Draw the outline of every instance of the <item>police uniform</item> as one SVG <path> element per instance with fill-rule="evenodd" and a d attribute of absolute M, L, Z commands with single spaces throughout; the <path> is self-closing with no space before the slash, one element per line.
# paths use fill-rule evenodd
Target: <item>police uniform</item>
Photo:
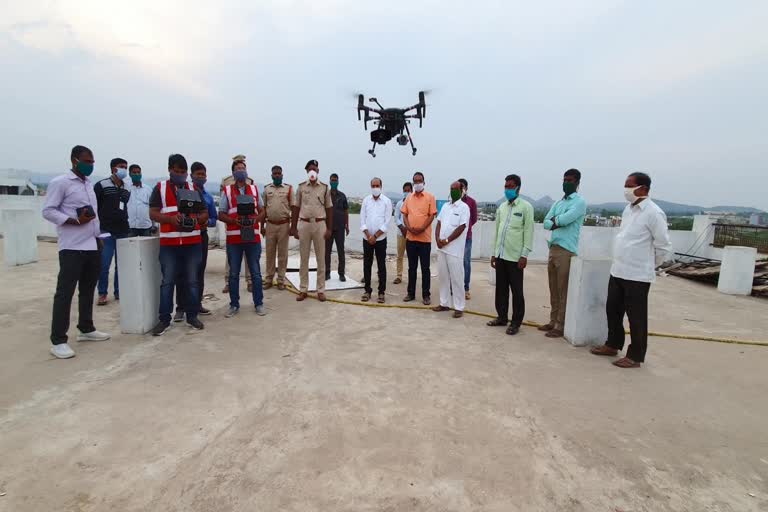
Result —
<path fill-rule="evenodd" d="M 266 214 L 265 227 L 266 249 L 266 271 L 264 283 L 268 287 L 272 285 L 275 272 L 275 258 L 277 254 L 277 279 L 278 285 L 284 285 L 287 266 L 291 219 L 291 208 L 293 196 L 293 186 L 284 183 L 279 186 L 272 184 L 265 185 L 263 198 Z"/>
<path fill-rule="evenodd" d="M 221 189 L 223 195 L 226 188 L 236 183 L 234 178 L 231 174 L 222 180 L 220 189 Z M 245 267 L 245 279 L 248 287 L 248 291 L 252 291 L 252 280 L 249 267 L 247 265 L 241 265 Z M 224 276 L 225 284 L 225 289 L 229 289 L 229 279 L 230 269 L 228 257 L 225 262 L 225 272 Z M 232 159 L 236 161 L 244 161 L 245 157 L 241 155 L 237 155 Z M 254 184 L 253 180 L 250 177 L 246 179 L 246 184 L 250 185 Z"/>
<path fill-rule="evenodd" d="M 300 291 L 304 293 L 308 292 L 309 272 L 309 262 L 310 246 L 313 244 L 317 263 L 317 293 L 325 293 L 325 240 L 324 236 L 327 228 L 326 219 L 328 209 L 332 208 L 332 203 L 329 186 L 318 179 L 314 184 L 308 181 L 301 182 L 298 187 L 293 199 L 293 206 L 299 208 L 299 215 L 297 228 L 300 242 Z"/>

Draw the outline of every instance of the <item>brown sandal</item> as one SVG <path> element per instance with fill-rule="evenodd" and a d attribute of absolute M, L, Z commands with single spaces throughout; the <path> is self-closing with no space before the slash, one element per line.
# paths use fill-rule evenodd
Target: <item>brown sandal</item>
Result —
<path fill-rule="evenodd" d="M 600 356 L 616 356 L 619 351 L 613 348 L 606 345 L 602 345 L 600 346 L 594 347 L 590 349 L 590 353 Z"/>
<path fill-rule="evenodd" d="M 296 297 L 296 301 L 304 301 L 307 297 L 308 296 L 307 293 L 303 292 L 302 292 Z"/>
<path fill-rule="evenodd" d="M 327 299 L 324 293 L 318 293 L 317 295 L 317 299 L 321 302 L 325 302 Z"/>
<path fill-rule="evenodd" d="M 362 295 L 361 300 L 363 302 L 367 302 L 370 300 L 371 296 L 372 295 L 366 292 Z"/>
<path fill-rule="evenodd" d="M 498 326 L 506 326 L 507 322 L 503 320 L 498 318 L 494 318 L 493 320 L 488 321 L 486 325 L 489 326 L 493 327 Z"/>
<path fill-rule="evenodd" d="M 432 311 L 436 312 L 440 312 L 449 311 L 450 309 L 450 308 L 439 305 L 432 308 Z"/>
<path fill-rule="evenodd" d="M 613 362 L 612 365 L 622 368 L 641 368 L 641 363 L 634 361 L 626 357 L 620 359 Z"/>

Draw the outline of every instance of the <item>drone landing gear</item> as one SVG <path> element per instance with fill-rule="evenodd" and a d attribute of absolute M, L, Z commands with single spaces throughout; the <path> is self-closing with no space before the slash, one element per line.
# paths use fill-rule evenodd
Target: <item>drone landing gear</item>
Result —
<path fill-rule="evenodd" d="M 368 150 L 368 152 L 371 156 L 375 158 L 376 156 L 375 152 L 375 148 L 377 144 L 376 142 L 373 142 L 373 146 L 372 149 Z"/>
<path fill-rule="evenodd" d="M 418 149 L 414 147 L 413 142 L 407 122 L 406 121 L 405 127 L 412 150 L 412 155 L 415 156 Z"/>

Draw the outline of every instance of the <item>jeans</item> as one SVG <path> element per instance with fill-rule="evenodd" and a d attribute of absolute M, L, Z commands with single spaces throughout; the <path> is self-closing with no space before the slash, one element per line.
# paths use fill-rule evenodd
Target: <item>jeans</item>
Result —
<path fill-rule="evenodd" d="M 78 287 L 79 317 L 77 327 L 83 334 L 95 331 L 93 320 L 93 312 L 94 290 L 100 273 L 101 263 L 101 255 L 99 251 L 60 250 L 59 255 L 60 269 L 53 304 L 52 319 L 50 340 L 54 345 L 67 343 L 68 339 L 67 334 L 70 324 L 70 317 L 71 305 L 76 286 Z"/>
<path fill-rule="evenodd" d="M 204 280 L 205 270 L 207 265 L 209 236 L 207 230 L 202 230 L 201 232 L 202 244 L 201 242 L 202 257 L 198 272 L 199 301 L 202 302 L 202 298 L 204 294 Z M 176 311 L 184 311 L 183 305 L 187 300 L 183 293 L 185 288 L 181 285 L 182 281 L 182 275 L 177 275 L 176 300 Z"/>
<path fill-rule="evenodd" d="M 103 247 L 101 255 L 101 272 L 98 281 L 98 291 L 99 295 L 108 295 L 109 272 L 113 256 L 115 260 L 114 283 L 114 298 L 119 298 L 118 260 L 116 247 L 118 239 L 130 237 L 130 233 L 115 234 L 111 233 L 109 237 L 103 239 Z"/>
<path fill-rule="evenodd" d="M 160 246 L 160 261 L 162 276 L 162 281 L 160 293 L 159 320 L 164 323 L 170 323 L 173 307 L 174 289 L 178 281 L 178 286 L 184 289 L 183 297 L 187 303 L 182 304 L 188 322 L 197 317 L 200 308 L 199 293 L 198 273 L 202 258 L 202 251 L 199 243 L 194 245 L 168 246 Z"/>
<path fill-rule="evenodd" d="M 338 259 L 338 273 L 340 277 L 345 275 L 345 230 L 343 229 L 339 230 L 337 229 L 332 231 L 331 238 L 325 242 L 325 273 L 326 279 L 330 279 L 331 267 L 331 257 L 332 247 L 334 243 L 336 244 Z"/>
<path fill-rule="evenodd" d="M 260 268 L 260 259 L 262 248 L 260 243 L 242 243 L 238 244 L 226 244 L 227 257 L 230 265 L 229 285 L 230 307 L 240 308 L 239 278 L 243 256 L 244 255 L 251 274 L 253 301 L 255 306 L 259 306 L 263 305 L 263 295 L 262 280 Z"/>
<path fill-rule="evenodd" d="M 131 228 L 131 236 L 133 237 L 137 237 L 141 236 L 144 237 L 151 236 L 151 228 Z"/>
<path fill-rule="evenodd" d="M 467 238 L 466 241 L 464 253 L 463 263 L 464 267 L 464 290 L 469 292 L 470 288 L 471 262 L 472 243 L 472 239 Z"/>
<path fill-rule="evenodd" d="M 422 280 L 422 298 L 426 299 L 431 297 L 430 288 L 430 265 L 431 243 L 427 242 L 417 242 L 408 240 L 406 243 L 406 249 L 408 260 L 408 279 L 407 292 L 409 297 L 415 297 L 417 273 L 417 267 L 421 264 Z"/>
<path fill-rule="evenodd" d="M 496 274 L 495 305 L 497 313 L 497 318 L 504 321 L 508 321 L 509 296 L 511 290 L 513 299 L 513 311 L 511 323 L 518 326 L 522 324 L 525 314 L 525 306 L 523 282 L 524 282 L 524 270 L 518 267 L 518 262 L 514 262 L 506 260 L 500 258 L 496 258 Z"/>
<path fill-rule="evenodd" d="M 371 286 L 373 261 L 375 256 L 377 264 L 378 276 L 378 293 L 381 294 L 385 293 L 386 287 L 386 257 L 387 239 L 377 241 L 375 245 L 371 245 L 365 240 L 363 240 L 364 265 L 364 286 L 366 293 L 371 294 L 373 290 Z"/>

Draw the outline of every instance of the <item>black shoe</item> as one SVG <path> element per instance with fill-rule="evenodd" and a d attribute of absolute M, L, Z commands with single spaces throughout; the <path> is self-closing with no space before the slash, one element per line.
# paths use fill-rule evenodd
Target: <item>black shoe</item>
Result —
<path fill-rule="evenodd" d="M 325 276 L 325 280 L 327 281 L 331 279 L 331 275 L 330 274 L 326 274 Z"/>
<path fill-rule="evenodd" d="M 410 302 L 415 300 L 415 297 L 410 295 L 406 295 L 403 299 L 404 302 Z"/>
<path fill-rule="evenodd" d="M 342 282 L 346 282 L 346 279 L 344 275 L 340 275 L 339 277 L 339 281 Z"/>
<path fill-rule="evenodd" d="M 204 328 L 204 324 L 196 317 L 190 320 L 187 320 L 187 324 L 193 328 L 197 330 L 203 330 Z"/>
<path fill-rule="evenodd" d="M 174 323 L 182 322 L 184 319 L 184 311 L 180 310 L 177 310 L 174 315 L 173 320 Z"/>
<path fill-rule="evenodd" d="M 161 336 L 170 329 L 170 323 L 168 322 L 163 322 L 161 321 L 153 328 L 151 332 L 153 336 Z"/>
<path fill-rule="evenodd" d="M 510 324 L 506 331 L 506 334 L 511 335 L 515 335 L 519 332 L 520 328 L 520 324 Z"/>
<path fill-rule="evenodd" d="M 211 311 L 203 307 L 200 307 L 199 312 L 198 314 L 200 315 L 207 316 L 212 314 Z"/>

